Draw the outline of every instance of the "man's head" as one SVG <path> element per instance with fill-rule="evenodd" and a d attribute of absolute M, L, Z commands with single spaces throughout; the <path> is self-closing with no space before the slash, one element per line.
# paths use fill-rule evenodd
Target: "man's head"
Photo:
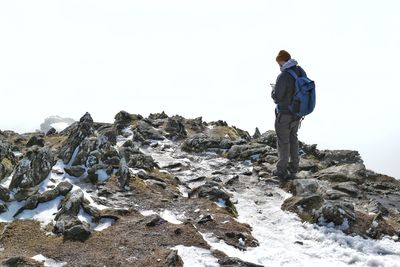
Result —
<path fill-rule="evenodd" d="M 290 60 L 291 59 L 291 55 L 286 51 L 284 50 L 280 50 L 276 58 L 277 63 L 281 66 L 286 62 Z"/>

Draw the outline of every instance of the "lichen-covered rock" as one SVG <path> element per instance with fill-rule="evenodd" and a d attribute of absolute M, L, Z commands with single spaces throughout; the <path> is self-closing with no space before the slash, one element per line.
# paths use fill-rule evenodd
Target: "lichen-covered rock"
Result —
<path fill-rule="evenodd" d="M 51 170 L 51 169 L 55 162 L 50 148 L 48 147 L 41 148 L 37 146 L 32 146 L 34 147 L 29 148 L 25 156 L 19 163 L 16 168 L 15 172 L 12 178 L 10 185 L 10 189 L 19 188 L 24 188 L 31 187 L 37 185 L 41 182 L 47 177 Z"/>
<path fill-rule="evenodd" d="M 137 124 L 136 129 L 144 139 L 151 140 L 164 140 L 165 138 L 162 131 L 153 127 L 149 122 L 142 120 L 141 120 L 137 122 Z"/>
<path fill-rule="evenodd" d="M 228 138 L 226 137 L 215 137 L 211 136 L 201 133 L 202 134 L 197 134 L 186 140 L 184 142 L 181 147 L 181 149 L 187 152 L 202 152 L 211 149 L 224 149 L 226 150 L 231 148 L 235 143 Z"/>
<path fill-rule="evenodd" d="M 165 266 L 168 267 L 178 267 L 183 266 L 183 262 L 179 255 L 177 250 L 171 250 L 167 257 L 166 256 L 165 262 Z"/>
<path fill-rule="evenodd" d="M 80 120 L 76 126 L 71 131 L 68 138 L 64 143 L 60 151 L 59 157 L 62 159 L 65 164 L 67 164 L 70 162 L 75 151 L 80 145 L 83 140 L 88 137 L 94 132 L 93 125 L 93 120 L 89 113 L 86 113 Z"/>
<path fill-rule="evenodd" d="M 76 190 L 69 193 L 60 204 L 60 208 L 55 217 L 55 224 L 53 228 L 53 232 L 57 234 L 63 234 L 66 239 L 78 240 L 82 241 L 88 238 L 90 234 L 90 227 L 85 223 L 79 220 L 77 216 L 81 208 L 82 204 L 84 200 L 84 195 L 82 190 Z"/>
<path fill-rule="evenodd" d="M 362 164 L 363 162 L 360 155 L 358 151 L 346 150 L 324 150 L 318 152 L 318 156 L 320 160 L 325 162 L 330 165 L 347 164 L 357 163 Z"/>
<path fill-rule="evenodd" d="M 170 118 L 169 117 L 165 128 L 166 133 L 167 131 L 167 136 L 169 139 L 176 140 L 182 139 L 187 137 L 187 133 L 184 124 L 182 123 L 183 119 L 179 120 L 181 119 L 175 117 L 175 116 Z"/>
<path fill-rule="evenodd" d="M 2 186 L 0 186 L 0 200 L 7 202 L 10 198 L 10 190 Z"/>
<path fill-rule="evenodd" d="M 271 147 L 256 143 L 254 144 L 233 145 L 228 151 L 227 154 L 227 158 L 230 159 L 242 160 L 251 159 L 258 159 L 262 153 L 263 154 L 271 153 L 273 149 Z"/>
<path fill-rule="evenodd" d="M 361 183 L 364 179 L 364 174 L 366 170 L 364 165 L 360 163 L 354 163 L 350 164 L 345 164 L 336 166 L 332 166 L 328 168 L 321 170 L 314 175 L 319 179 L 326 180 L 332 182 L 342 182 L 353 181 L 357 183 Z"/>
<path fill-rule="evenodd" d="M 5 178 L 9 176 L 12 172 L 15 166 L 17 160 L 12 151 L 10 143 L 4 142 L 0 140 L 0 181 Z"/>
<path fill-rule="evenodd" d="M 140 154 L 134 154 L 129 157 L 129 161 L 127 165 L 131 168 L 136 168 L 148 170 L 152 170 L 154 167 L 158 167 L 154 160 L 150 155 Z"/>
<path fill-rule="evenodd" d="M 321 217 L 319 218 L 319 222 L 324 224 L 332 222 L 336 225 L 341 226 L 339 225 L 348 224 L 346 225 L 347 227 L 349 223 L 356 221 L 356 217 L 353 205 L 349 203 L 343 202 L 335 202 L 329 201 L 324 204 L 320 211 Z"/>
<path fill-rule="evenodd" d="M 284 210 L 290 211 L 298 214 L 301 219 L 308 222 L 313 223 L 317 222 L 318 216 L 317 211 L 323 206 L 324 200 L 319 194 L 313 194 L 315 195 L 299 196 L 293 196 L 289 198 L 284 201 L 281 207 Z"/>
<path fill-rule="evenodd" d="M 84 167 L 80 166 L 72 166 L 70 167 L 64 167 L 65 172 L 70 175 L 75 177 L 79 177 L 83 175 L 85 173 L 86 169 Z"/>
<path fill-rule="evenodd" d="M 264 133 L 259 137 L 253 140 L 255 142 L 267 145 L 271 147 L 276 149 L 277 145 L 277 139 L 275 131 L 271 130 L 269 130 Z"/>
<path fill-rule="evenodd" d="M 126 162 L 125 158 L 121 158 L 119 168 L 118 181 L 120 188 L 125 188 L 126 185 L 128 185 L 131 175 L 130 176 L 129 168 Z"/>

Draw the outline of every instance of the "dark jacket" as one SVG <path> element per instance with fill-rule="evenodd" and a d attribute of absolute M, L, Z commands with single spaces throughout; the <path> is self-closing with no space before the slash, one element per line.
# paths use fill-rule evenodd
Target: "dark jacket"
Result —
<path fill-rule="evenodd" d="M 286 69 L 284 64 L 281 73 L 277 78 L 277 80 L 274 88 L 272 91 L 271 96 L 274 101 L 278 106 L 279 112 L 283 114 L 290 114 L 288 107 L 290 105 L 293 95 L 295 91 L 295 80 L 292 75 L 284 70 L 293 69 L 297 75 L 301 76 L 302 72 L 305 73 L 301 67 L 297 65 L 297 62 L 293 60 Z"/>

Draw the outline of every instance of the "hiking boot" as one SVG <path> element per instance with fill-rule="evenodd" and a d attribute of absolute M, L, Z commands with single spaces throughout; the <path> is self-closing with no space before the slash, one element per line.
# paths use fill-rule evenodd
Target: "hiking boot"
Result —
<path fill-rule="evenodd" d="M 289 178 L 289 174 L 288 174 L 286 170 L 286 172 L 282 172 L 277 170 L 274 170 L 272 173 L 273 175 L 278 177 L 281 180 L 287 180 Z"/>

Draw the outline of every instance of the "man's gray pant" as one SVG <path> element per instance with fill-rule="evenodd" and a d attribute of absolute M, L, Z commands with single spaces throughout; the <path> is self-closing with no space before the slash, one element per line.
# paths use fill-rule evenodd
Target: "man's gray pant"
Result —
<path fill-rule="evenodd" d="M 297 134 L 299 126 L 300 120 L 295 118 L 292 114 L 282 114 L 278 113 L 276 117 L 275 124 L 275 129 L 277 136 L 277 146 L 279 159 L 276 166 L 277 172 L 283 175 L 286 175 L 289 167 L 289 171 L 292 173 L 296 173 L 298 171 L 299 161 L 299 147 Z M 289 156 L 290 158 L 290 164 L 289 161 Z"/>

